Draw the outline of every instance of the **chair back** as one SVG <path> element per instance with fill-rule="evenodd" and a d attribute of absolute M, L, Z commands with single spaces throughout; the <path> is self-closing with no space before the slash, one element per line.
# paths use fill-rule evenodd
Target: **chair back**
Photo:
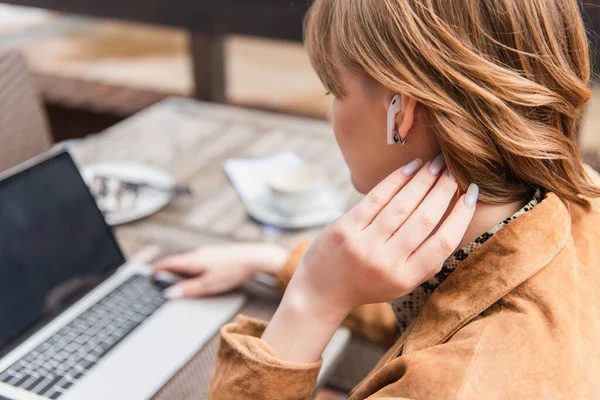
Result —
<path fill-rule="evenodd" d="M 35 89 L 27 71 L 27 67 L 23 57 L 17 50 L 0 50 L 0 173 L 47 150 L 52 146 L 52 140 L 49 132 L 48 123 L 41 99 Z"/>

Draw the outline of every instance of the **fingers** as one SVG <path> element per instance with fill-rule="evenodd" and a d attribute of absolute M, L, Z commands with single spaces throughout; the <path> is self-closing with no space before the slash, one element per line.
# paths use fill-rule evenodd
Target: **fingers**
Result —
<path fill-rule="evenodd" d="M 440 269 L 445 261 L 456 249 L 462 240 L 475 212 L 475 205 L 478 195 L 479 189 L 477 185 L 471 184 L 468 189 L 467 194 L 460 197 L 450 214 L 435 234 L 433 235 L 410 256 L 405 264 L 407 273 L 412 274 L 409 278 L 416 282 L 421 282 L 426 280 L 436 274 Z"/>
<path fill-rule="evenodd" d="M 445 165 L 441 154 L 432 161 L 425 165 L 393 198 L 382 210 L 365 230 L 367 232 L 382 243 L 386 242 L 409 218 L 414 211 L 427 195 L 433 185 L 434 185 Z"/>
<path fill-rule="evenodd" d="M 438 225 L 446 212 L 451 201 L 457 192 L 458 186 L 455 179 L 446 171 L 427 195 L 415 211 L 410 214 L 405 222 L 389 240 L 389 243 L 396 252 L 400 252 L 407 256 L 413 253 L 422 244 Z"/>
<path fill-rule="evenodd" d="M 204 276 L 193 278 L 182 281 L 170 287 L 164 291 L 164 295 L 169 299 L 186 298 L 193 298 L 212 295 L 218 292 L 217 288 L 213 286 L 208 278 Z"/>
<path fill-rule="evenodd" d="M 412 176 L 419 169 L 423 162 L 418 158 L 407 165 L 395 171 L 382 181 L 373 189 L 355 206 L 348 212 L 347 216 L 353 220 L 362 229 L 369 225 L 380 212 L 389 202 L 410 180 Z"/>
<path fill-rule="evenodd" d="M 202 265 L 198 263 L 193 253 L 185 253 L 167 257 L 155 263 L 152 268 L 153 272 L 164 270 L 177 274 L 188 275 L 194 275 L 202 272 L 203 270 Z"/>

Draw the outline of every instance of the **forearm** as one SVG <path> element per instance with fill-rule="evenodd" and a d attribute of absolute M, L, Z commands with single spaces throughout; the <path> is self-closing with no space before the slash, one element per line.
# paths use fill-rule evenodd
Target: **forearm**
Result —
<path fill-rule="evenodd" d="M 290 288 L 286 293 L 274 316 L 262 335 L 262 339 L 272 347 L 281 359 L 288 361 L 303 363 L 309 363 L 319 360 L 328 343 L 348 313 L 348 311 L 333 309 L 323 302 L 319 302 L 318 298 Z"/>
<path fill-rule="evenodd" d="M 290 253 L 283 247 L 274 243 L 263 243 L 259 245 L 253 243 L 248 245 L 247 260 L 251 273 L 267 273 L 276 277 L 288 259 Z"/>
<path fill-rule="evenodd" d="M 385 303 L 363 305 L 352 311 L 341 324 L 351 329 L 353 333 L 365 339 L 387 348 L 393 343 L 397 332 L 395 316 L 389 304 Z M 311 242 L 306 240 L 299 242 L 291 252 L 286 252 L 287 258 L 284 263 L 278 266 L 273 266 L 273 269 L 269 271 L 263 271 L 277 278 L 277 285 L 280 292 L 283 295 L 296 269 L 302 258 L 310 246 Z"/>

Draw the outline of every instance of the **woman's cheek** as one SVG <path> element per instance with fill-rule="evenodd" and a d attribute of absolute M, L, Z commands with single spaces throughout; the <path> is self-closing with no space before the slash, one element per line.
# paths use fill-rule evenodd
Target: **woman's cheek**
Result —
<path fill-rule="evenodd" d="M 343 131 L 344 127 L 343 120 L 344 119 L 340 118 L 338 113 L 336 113 L 334 106 L 330 111 L 330 119 L 334 134 L 338 143 L 341 148 L 343 144 Z"/>
<path fill-rule="evenodd" d="M 332 106 L 330 113 L 332 124 L 336 138 L 339 144 L 342 149 L 342 151 L 346 150 L 344 147 L 352 142 L 351 138 L 352 134 L 352 115 L 348 115 L 348 114 L 343 106 L 340 101 L 336 100 Z"/>

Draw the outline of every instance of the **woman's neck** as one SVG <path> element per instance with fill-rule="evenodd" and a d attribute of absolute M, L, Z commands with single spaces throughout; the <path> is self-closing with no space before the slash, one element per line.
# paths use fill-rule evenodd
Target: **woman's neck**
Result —
<path fill-rule="evenodd" d="M 476 210 L 472 220 L 468 227 L 464 236 L 458 247 L 460 249 L 480 236 L 504 220 L 511 216 L 527 204 L 529 200 L 524 200 L 498 205 L 486 204 L 479 202 L 477 204 Z M 457 202 L 453 199 L 452 206 Z M 452 207 L 449 208 L 451 211 Z"/>

